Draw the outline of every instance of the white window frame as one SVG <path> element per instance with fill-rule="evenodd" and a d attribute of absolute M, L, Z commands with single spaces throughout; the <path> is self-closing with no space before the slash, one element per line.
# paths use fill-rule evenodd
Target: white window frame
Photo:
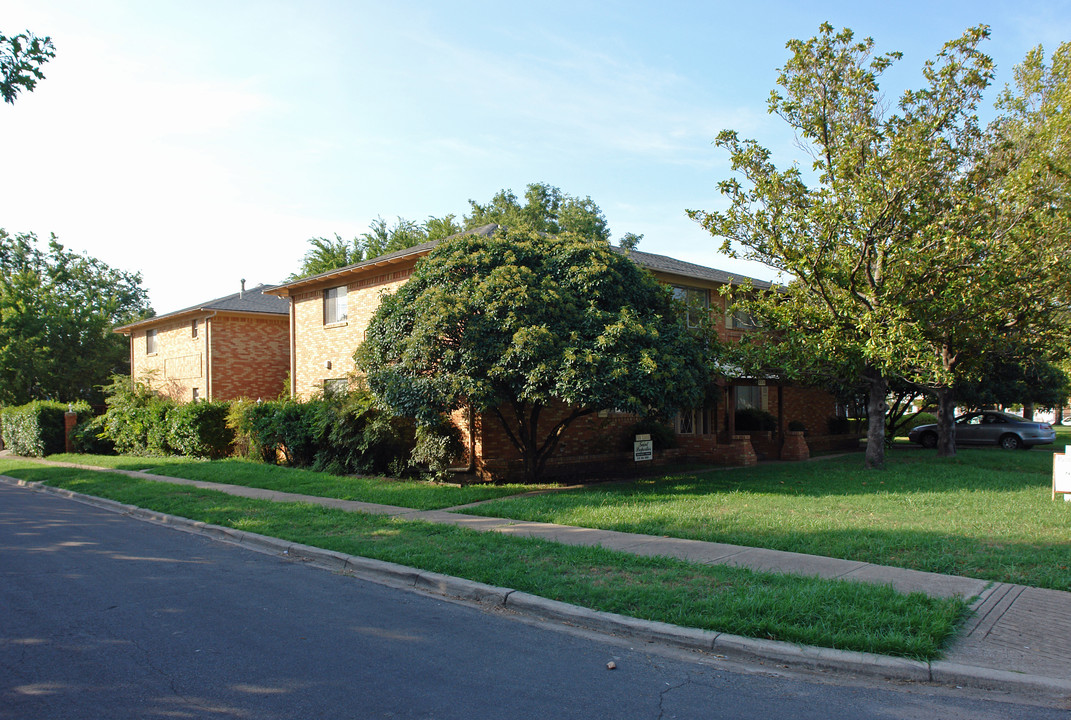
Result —
<path fill-rule="evenodd" d="M 145 343 L 146 355 L 154 355 L 158 353 L 157 340 L 157 329 L 146 330 L 145 339 Z"/>
<path fill-rule="evenodd" d="M 672 290 L 674 298 L 682 302 L 686 306 L 685 315 L 688 328 L 695 328 L 700 326 L 703 318 L 709 313 L 710 301 L 710 289 L 691 286 L 673 285 Z"/>
<path fill-rule="evenodd" d="M 344 285 L 323 290 L 323 321 L 325 326 L 339 324 L 347 322 L 348 318 L 347 300 L 348 286 Z"/>

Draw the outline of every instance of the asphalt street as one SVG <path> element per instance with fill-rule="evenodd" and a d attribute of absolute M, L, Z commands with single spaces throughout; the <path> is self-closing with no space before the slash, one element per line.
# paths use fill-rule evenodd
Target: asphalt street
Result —
<path fill-rule="evenodd" d="M 0 485 L 0 718 L 492 718 L 875 718 L 922 719 L 1068 718 L 1068 710 L 1032 706 L 1000 696 L 922 686 L 897 686 L 784 675 L 775 667 L 724 667 L 716 657 L 635 644 L 521 620 L 504 613 L 379 585 L 126 517 L 56 496 Z"/>

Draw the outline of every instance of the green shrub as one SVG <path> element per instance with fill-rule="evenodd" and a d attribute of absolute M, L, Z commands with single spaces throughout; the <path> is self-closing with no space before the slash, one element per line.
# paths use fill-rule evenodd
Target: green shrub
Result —
<path fill-rule="evenodd" d="M 274 411 L 272 407 L 266 407 L 263 402 L 254 402 L 248 399 L 231 402 L 226 421 L 227 425 L 234 433 L 234 449 L 238 456 L 274 464 L 277 458 L 278 441 L 270 431 L 271 416 Z"/>
<path fill-rule="evenodd" d="M 217 459 L 229 455 L 235 434 L 233 430 L 227 426 L 229 403 L 216 401 L 175 405 L 167 409 L 165 417 L 166 435 L 166 445 L 171 453 L 194 457 L 202 457 Z"/>
<path fill-rule="evenodd" d="M 744 408 L 736 410 L 735 417 L 735 427 L 737 431 L 772 431 L 777 429 L 777 420 L 771 413 L 755 408 Z"/>
<path fill-rule="evenodd" d="M 417 426 L 415 433 L 415 443 L 410 456 L 411 465 L 430 474 L 431 478 L 438 482 L 444 482 L 448 477 L 451 464 L 463 455 L 465 449 L 458 428 L 452 423 L 446 420 L 431 428 L 423 425 Z"/>
<path fill-rule="evenodd" d="M 101 455 L 115 455 L 115 443 L 106 435 L 105 417 L 101 415 L 79 424 L 72 431 L 71 436 L 72 450 L 77 453 Z"/>
<path fill-rule="evenodd" d="M 145 383 L 131 381 L 129 377 L 117 375 L 112 377 L 111 384 L 103 388 L 106 398 L 107 410 L 104 417 L 105 436 L 113 442 L 117 453 L 124 454 L 145 455 L 150 454 L 159 455 L 168 454 L 166 418 L 168 409 L 176 405 L 172 400 L 161 397 Z"/>
<path fill-rule="evenodd" d="M 411 454 L 416 444 L 416 428 L 412 420 L 391 415 L 380 407 L 371 393 L 363 388 L 355 388 L 346 393 L 334 396 L 319 406 L 315 419 L 322 442 L 317 451 L 314 467 L 342 474 L 353 473 L 403 475 L 409 470 Z"/>
<path fill-rule="evenodd" d="M 42 457 L 49 454 L 64 452 L 66 444 L 65 431 L 65 414 L 71 408 L 79 415 L 79 419 L 88 419 L 92 414 L 88 403 L 80 402 L 70 406 L 64 403 L 48 401 L 35 401 L 22 406 L 2 408 L 2 429 L 5 448 L 17 455 L 32 457 Z"/>
<path fill-rule="evenodd" d="M 918 412 L 911 416 L 902 418 L 900 423 L 896 427 L 894 431 L 896 436 L 906 436 L 914 428 L 920 425 L 932 424 L 936 424 L 938 421 L 936 416 L 927 412 Z"/>
<path fill-rule="evenodd" d="M 632 451 L 634 448 L 635 436 L 646 434 L 651 436 L 652 443 L 655 450 L 663 450 L 676 447 L 677 443 L 676 433 L 673 427 L 652 416 L 646 416 L 631 427 L 622 442 L 622 450 Z"/>

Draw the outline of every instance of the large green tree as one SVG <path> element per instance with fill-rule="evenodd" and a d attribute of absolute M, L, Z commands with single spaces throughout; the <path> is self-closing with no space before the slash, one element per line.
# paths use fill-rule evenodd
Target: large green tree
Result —
<path fill-rule="evenodd" d="M 719 184 L 730 205 L 726 210 L 690 214 L 723 241 L 723 249 L 783 270 L 791 282 L 768 293 L 755 293 L 739 299 L 778 341 L 780 355 L 801 369 L 832 365 L 863 379 L 869 389 L 867 467 L 883 466 L 886 407 L 890 379 L 901 379 L 949 395 L 964 357 L 981 355 L 1009 326 L 1010 317 L 1022 311 L 1023 290 L 1053 289 L 1052 264 L 1030 248 L 1027 233 L 1012 233 L 1033 210 L 1016 213 L 1012 207 L 1036 207 L 1022 190 L 1030 183 L 1009 181 L 1021 163 L 1009 153 L 1002 164 L 993 160 L 993 149 L 1007 140 L 987 133 L 977 120 L 978 105 L 993 76 L 993 61 L 978 49 L 989 29 L 977 26 L 949 44 L 923 68 L 924 86 L 904 93 L 892 112 L 880 90 L 879 77 L 901 56 L 897 53 L 875 54 L 873 39 L 855 40 L 853 33 L 824 24 L 815 38 L 787 43 L 793 55 L 783 68 L 768 108 L 787 122 L 813 161 L 810 174 L 796 166 L 779 171 L 765 148 L 730 131 L 721 132 L 716 143 L 730 152 L 733 170 L 743 176 Z M 942 448 L 954 452 L 954 436 Z M 952 427 L 950 410 L 942 425 Z M 1006 290 L 1017 277 L 1013 293 Z"/>
<path fill-rule="evenodd" d="M 0 228 L 0 404 L 16 405 L 39 399 L 102 401 L 99 388 L 112 374 L 129 372 L 129 340 L 110 331 L 117 325 L 151 315 L 146 292 L 141 286 L 141 275 L 115 269 L 97 259 L 65 249 L 53 235 L 44 251 L 33 234 L 9 234 Z"/>
<path fill-rule="evenodd" d="M 55 56 L 54 45 L 49 37 L 40 38 L 27 31 L 9 37 L 0 32 L 0 96 L 5 102 L 13 104 L 20 91 L 33 91 L 38 81 L 45 78 L 41 67 Z"/>
<path fill-rule="evenodd" d="M 303 257 L 301 269 L 290 276 L 291 280 L 311 276 L 375 258 L 384 254 L 401 250 L 433 240 L 441 239 L 461 231 L 462 227 L 456 221 L 454 215 L 447 215 L 441 218 L 430 216 L 425 224 L 399 217 L 392 227 L 380 216 L 370 224 L 370 230 L 348 241 L 336 233 L 333 240 L 321 236 L 308 239 L 309 247 Z"/>
<path fill-rule="evenodd" d="M 438 245 L 397 292 L 384 298 L 355 357 L 372 390 L 396 411 L 432 425 L 445 413 L 464 408 L 495 417 L 524 461 L 527 480 L 536 480 L 570 424 L 580 417 L 611 407 L 638 413 L 666 411 L 698 404 L 708 377 L 700 339 L 686 328 L 678 305 L 650 274 L 610 248 L 607 242 L 570 233 L 551 235 L 533 230 L 502 230 L 489 237 L 474 234 L 457 236 Z"/>
<path fill-rule="evenodd" d="M 601 209 L 588 197 L 580 198 L 564 193 L 558 188 L 545 183 L 532 183 L 527 186 L 523 202 L 509 189 L 500 190 L 484 205 L 470 199 L 470 213 L 464 217 L 464 229 L 472 229 L 492 223 L 515 229 L 524 229 L 553 234 L 571 232 L 581 236 L 606 241 L 610 239 L 610 231 Z"/>

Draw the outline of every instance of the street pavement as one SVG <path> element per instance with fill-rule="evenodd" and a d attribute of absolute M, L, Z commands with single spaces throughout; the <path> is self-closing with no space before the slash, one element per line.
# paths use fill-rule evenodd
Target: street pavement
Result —
<path fill-rule="evenodd" d="M 802 554 L 706 542 L 478 516 L 461 510 L 475 510 L 479 506 L 427 511 L 200 481 L 171 478 L 130 471 L 120 471 L 130 476 L 221 491 L 239 496 L 283 502 L 307 502 L 350 511 L 382 514 L 399 518 L 449 524 L 476 530 L 549 540 L 572 545 L 591 545 L 640 555 L 673 557 L 704 564 L 724 564 L 754 569 L 890 585 L 903 592 L 920 592 L 934 596 L 973 598 L 973 614 L 940 661 L 924 662 L 745 638 L 642 621 L 583 609 L 512 591 L 367 560 L 338 558 L 338 554 L 223 528 L 214 528 L 124 506 L 116 508 L 154 521 L 181 526 L 225 540 L 336 567 L 394 584 L 415 585 L 468 599 L 502 604 L 513 610 L 604 631 L 737 657 L 788 663 L 801 667 L 860 673 L 883 678 L 1038 694 L 1071 702 L 1071 593 Z M 117 506 L 109 501 L 89 499 L 100 506 Z M 8 477 L 6 482 L 28 485 Z"/>
<path fill-rule="evenodd" d="M 858 682 L 829 674 L 796 672 L 779 662 L 736 663 L 726 657 L 585 631 L 564 623 L 533 620 L 489 603 L 460 602 L 432 593 L 398 589 L 340 572 L 325 572 L 298 553 L 269 552 L 250 535 L 246 547 L 216 541 L 211 533 L 175 532 L 189 527 L 147 522 L 137 513 L 0 483 L 0 720 L 203 718 L 277 720 L 312 718 L 558 719 L 629 718 L 856 720 L 1055 720 L 1068 716 L 1061 706 L 998 694 L 919 683 Z"/>

